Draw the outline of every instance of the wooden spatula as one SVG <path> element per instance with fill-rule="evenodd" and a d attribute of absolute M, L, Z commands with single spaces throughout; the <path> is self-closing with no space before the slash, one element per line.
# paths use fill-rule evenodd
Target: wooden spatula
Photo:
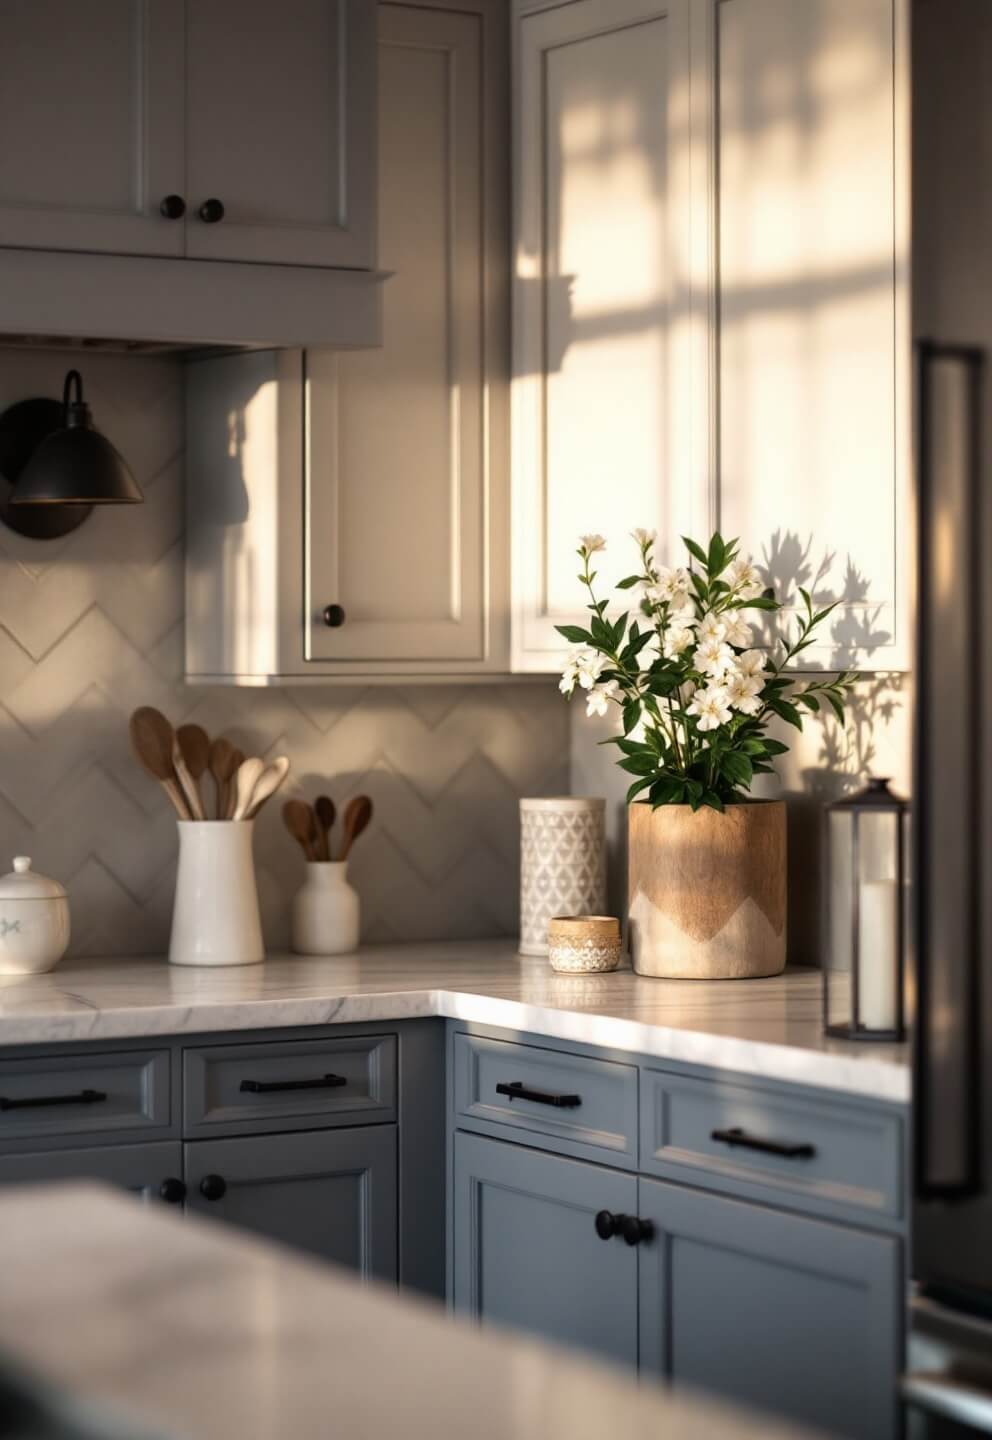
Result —
<path fill-rule="evenodd" d="M 308 861 L 316 860 L 317 856 L 314 843 L 317 836 L 317 827 L 316 818 L 310 804 L 299 799 L 290 799 L 284 803 L 282 812 L 284 823 L 291 836 L 299 843 Z"/>
<path fill-rule="evenodd" d="M 176 737 L 186 769 L 194 784 L 201 811 L 205 809 L 203 802 L 202 778 L 208 768 L 210 751 L 210 740 L 205 730 L 197 724 L 187 723 L 176 729 Z M 205 818 L 205 814 L 197 818 Z"/>
<path fill-rule="evenodd" d="M 265 769 L 265 762 L 260 757 L 251 757 L 244 760 L 238 768 L 235 778 L 236 803 L 231 818 L 236 821 L 245 820 L 255 788 Z"/>
<path fill-rule="evenodd" d="M 225 738 L 220 737 L 211 742 L 209 756 L 209 768 L 215 784 L 217 798 L 216 813 L 218 819 L 222 820 L 228 818 L 228 796 L 231 782 L 243 757 L 231 742 Z"/>
<path fill-rule="evenodd" d="M 318 858 L 325 862 L 330 860 L 330 833 L 336 820 L 336 808 L 332 799 L 325 795 L 319 795 L 315 801 L 314 808 L 318 825 Z"/>
<path fill-rule="evenodd" d="M 271 796 L 280 788 L 289 772 L 290 764 L 288 757 L 278 757 L 265 767 L 255 785 L 248 808 L 245 814 L 244 819 L 252 819 Z"/>
<path fill-rule="evenodd" d="M 173 761 L 174 731 L 170 723 L 162 713 L 153 707 L 143 706 L 132 713 L 129 723 L 129 733 L 134 754 L 145 770 L 162 785 L 181 820 L 190 820 L 193 814 L 178 784 Z"/>
<path fill-rule="evenodd" d="M 360 795 L 354 797 L 346 806 L 343 819 L 344 841 L 339 858 L 342 862 L 346 860 L 355 841 L 366 828 L 372 818 L 373 806 L 371 799 L 367 796 Z"/>

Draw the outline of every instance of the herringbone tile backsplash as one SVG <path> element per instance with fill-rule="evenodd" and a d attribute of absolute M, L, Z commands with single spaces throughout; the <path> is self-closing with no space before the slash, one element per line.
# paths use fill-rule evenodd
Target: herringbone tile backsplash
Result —
<path fill-rule="evenodd" d="M 30 854 L 37 869 L 61 879 L 70 893 L 75 954 L 156 953 L 168 945 L 177 837 L 171 807 L 130 756 L 126 727 L 129 712 L 142 702 L 157 705 L 177 724 L 191 719 L 257 753 L 289 755 L 294 788 L 310 798 L 326 788 L 340 806 L 355 792 L 368 792 L 376 804 L 376 821 L 355 851 L 352 876 L 362 896 L 365 939 L 465 938 L 514 933 L 518 922 L 518 797 L 568 791 L 568 713 L 553 685 L 308 688 L 270 690 L 188 687 L 183 684 L 183 370 L 171 359 L 0 349 L 0 408 L 33 395 L 60 395 L 65 369 L 79 364 L 96 423 L 127 457 L 146 495 L 144 506 L 104 508 L 64 540 L 40 544 L 0 527 L 0 872 L 15 854 Z M 289 901 L 302 879 L 302 857 L 282 828 L 277 805 L 270 805 L 256 823 L 255 852 L 266 942 L 273 949 L 287 946 Z"/>

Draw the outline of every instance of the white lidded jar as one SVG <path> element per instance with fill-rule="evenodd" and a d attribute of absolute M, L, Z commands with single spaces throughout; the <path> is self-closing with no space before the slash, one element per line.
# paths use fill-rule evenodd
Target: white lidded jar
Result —
<path fill-rule="evenodd" d="M 360 897 L 347 880 L 347 861 L 307 862 L 305 882 L 293 899 L 291 919 L 292 947 L 296 953 L 312 955 L 333 955 L 353 952 L 358 948 L 360 933 Z"/>
<path fill-rule="evenodd" d="M 69 901 L 64 887 L 56 881 L 32 871 L 30 857 L 20 856 L 13 859 L 13 871 L 0 878 L 0 974 L 23 975 L 42 973 L 53 969 L 65 953 L 70 939 Z"/>

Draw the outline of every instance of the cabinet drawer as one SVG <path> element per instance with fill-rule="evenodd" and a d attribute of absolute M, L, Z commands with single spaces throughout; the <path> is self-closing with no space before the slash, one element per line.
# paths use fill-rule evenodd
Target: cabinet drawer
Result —
<path fill-rule="evenodd" d="M 457 1032 L 453 1044 L 454 1106 L 459 1123 L 468 1122 L 488 1133 L 510 1138 L 509 1132 L 527 1143 L 604 1161 L 629 1169 L 636 1165 L 637 1125 L 637 1068 L 631 1065 Z"/>
<path fill-rule="evenodd" d="M 662 1177 L 785 1203 L 802 1202 L 803 1207 L 823 1213 L 866 1212 L 895 1219 L 902 1215 L 902 1122 L 900 1116 L 844 1103 L 786 1096 L 732 1082 L 699 1080 L 647 1069 L 641 1071 L 641 1170 Z"/>
<path fill-rule="evenodd" d="M 193 1048 L 184 1052 L 184 1134 L 250 1133 L 263 1129 L 296 1129 L 318 1125 L 345 1125 L 375 1121 L 390 1122 L 396 1119 L 396 1037 L 392 1034 L 311 1041 L 286 1041 Z"/>
<path fill-rule="evenodd" d="M 170 1125 L 170 1055 L 166 1049 L 19 1059 L 0 1062 L 0 1149 L 26 1140 L 160 1130 Z"/>

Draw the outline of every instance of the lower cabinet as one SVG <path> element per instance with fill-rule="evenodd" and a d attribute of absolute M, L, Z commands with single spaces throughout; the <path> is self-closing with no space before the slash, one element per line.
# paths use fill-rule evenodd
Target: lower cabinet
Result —
<path fill-rule="evenodd" d="M 397 1133 L 394 1124 L 367 1127 L 191 1142 L 185 1145 L 186 1208 L 210 1215 L 356 1270 L 365 1276 L 397 1281 Z"/>
<path fill-rule="evenodd" d="M 601 1240 L 596 1227 L 597 1213 L 630 1214 L 636 1210 L 637 1180 L 633 1175 L 457 1131 L 454 1137 L 453 1250 L 453 1294 L 456 1307 L 480 1319 L 531 1331 L 551 1340 L 588 1349 L 607 1359 L 635 1366 L 638 1346 L 637 1252 L 621 1240 Z"/>
<path fill-rule="evenodd" d="M 638 1247 L 640 1294 L 640 1361 L 641 1369 L 849 1437 L 877 1440 L 898 1433 L 894 1377 L 900 1365 L 900 1241 L 892 1238 L 643 1178 L 639 1180 L 638 1217 L 652 1226 L 653 1236 Z"/>
<path fill-rule="evenodd" d="M 510 1325 L 779 1416 L 812 1423 L 832 1434 L 866 1440 L 891 1440 L 899 1431 L 894 1379 L 900 1367 L 900 1239 L 625 1173 L 458 1130 L 453 1137 L 452 1293 L 455 1307 L 480 1319 Z"/>
<path fill-rule="evenodd" d="M 182 1199 L 182 1147 L 180 1142 L 164 1142 L 90 1147 L 0 1157 L 0 1184 L 29 1184 L 63 1180 L 97 1180 L 120 1187 L 149 1199 L 162 1199 L 175 1203 Z"/>

